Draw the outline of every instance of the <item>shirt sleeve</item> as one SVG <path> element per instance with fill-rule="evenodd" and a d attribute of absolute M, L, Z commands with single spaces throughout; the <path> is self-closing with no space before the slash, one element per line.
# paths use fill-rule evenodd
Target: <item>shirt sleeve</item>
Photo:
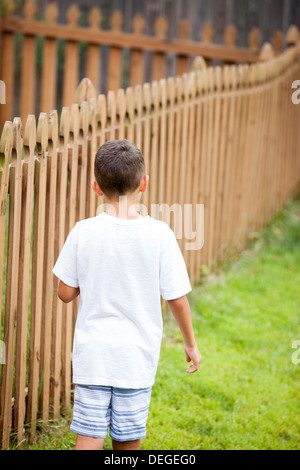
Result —
<path fill-rule="evenodd" d="M 160 272 L 159 277 L 160 289 L 160 293 L 164 300 L 169 300 L 175 299 L 185 295 L 192 290 L 184 259 L 174 233 L 168 226 L 167 234 L 162 240 L 160 256 Z"/>
<path fill-rule="evenodd" d="M 61 251 L 54 267 L 52 271 L 59 279 L 67 285 L 75 288 L 79 287 L 78 279 L 77 266 L 77 260 L 78 232 L 76 224 L 69 234 Z"/>

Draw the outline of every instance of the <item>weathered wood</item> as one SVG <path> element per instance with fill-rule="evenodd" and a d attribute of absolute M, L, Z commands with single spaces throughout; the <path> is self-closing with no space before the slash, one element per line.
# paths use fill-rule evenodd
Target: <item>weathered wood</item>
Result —
<path fill-rule="evenodd" d="M 5 356 L 6 362 L 2 366 L 1 395 L 1 425 L 2 449 L 8 448 L 10 434 L 12 413 L 11 404 L 13 389 L 15 337 L 17 308 L 18 302 L 18 290 L 16 287 L 18 282 L 19 262 L 20 234 L 21 208 L 22 180 L 22 167 L 21 160 L 22 156 L 23 138 L 22 124 L 20 118 L 15 118 L 13 122 L 12 158 L 9 177 L 9 192 L 10 196 L 9 205 L 8 237 L 7 260 L 6 287 L 4 329 L 3 341 L 5 345 Z M 10 129 L 7 126 L 6 133 Z M 9 157 L 7 152 L 5 158 Z M 2 142 L 2 150 L 4 144 Z M 10 150 L 7 147 L 6 151 Z"/>
<path fill-rule="evenodd" d="M 40 378 L 41 338 L 41 327 L 43 307 L 44 273 L 45 226 L 46 185 L 47 177 L 47 165 L 46 150 L 48 142 L 48 117 L 46 113 L 41 113 L 38 121 L 37 136 L 37 157 L 35 165 L 34 185 L 35 183 L 34 202 L 33 243 L 32 276 L 31 313 L 30 347 L 29 356 L 28 403 L 26 420 L 30 425 L 30 440 L 32 441 L 35 436 L 38 411 L 38 393 L 40 382 Z"/>
<path fill-rule="evenodd" d="M 7 206 L 7 197 L 9 182 L 9 162 L 14 143 L 13 123 L 7 121 L 3 129 L 0 142 L 0 236 L 0 291 L 2 295 L 4 268 L 4 263 L 6 263 L 6 259 L 4 259 L 5 239 L 5 226 Z M 2 364 L 0 399 L 0 437 L 1 449 L 7 448 L 9 443 L 9 438 L 11 419 L 11 396 L 10 385 L 7 381 L 6 377 L 8 373 L 7 367 L 10 365 L 8 361 L 13 359 L 7 355 L 7 345 L 4 341 L 5 349 L 5 361 L 7 365 Z M 8 313 L 7 309 L 5 312 L 5 318 Z"/>
<path fill-rule="evenodd" d="M 46 314 L 42 316 L 41 335 L 41 350 L 40 375 L 43 379 L 42 387 L 40 397 L 40 404 L 41 416 L 43 420 L 47 420 L 49 417 L 51 370 L 51 359 L 52 317 L 56 283 L 52 271 L 55 261 L 55 235 L 57 179 L 57 156 L 58 134 L 58 121 L 57 110 L 50 111 L 48 122 L 48 141 L 47 164 L 47 181 L 46 192 L 45 243 L 44 272 L 44 293 L 43 302 Z"/>
<path fill-rule="evenodd" d="M 67 179 L 66 177 L 68 165 L 68 143 L 70 123 L 70 113 L 69 108 L 64 107 L 60 118 L 58 147 L 57 158 L 57 169 L 56 200 L 57 207 L 55 223 L 56 226 L 54 256 L 56 261 L 65 241 L 66 207 L 67 187 Z M 53 341 L 51 353 L 51 386 L 50 391 L 53 419 L 59 418 L 60 408 L 61 382 L 62 339 L 62 326 L 63 304 L 55 295 L 53 306 L 53 316 L 52 321 Z M 58 282 L 55 279 L 55 288 Z"/>
<path fill-rule="evenodd" d="M 25 418 L 25 399 L 26 377 L 27 351 L 28 309 L 29 303 L 30 281 L 30 264 L 32 240 L 32 216 L 33 206 L 34 184 L 36 136 L 36 121 L 34 115 L 29 115 L 26 122 L 24 137 L 24 159 L 22 163 L 22 197 L 20 237 L 20 254 L 18 282 L 19 290 L 17 314 L 16 347 L 16 351 L 14 409 L 14 426 L 18 441 L 22 440 L 24 436 L 23 434 Z"/>

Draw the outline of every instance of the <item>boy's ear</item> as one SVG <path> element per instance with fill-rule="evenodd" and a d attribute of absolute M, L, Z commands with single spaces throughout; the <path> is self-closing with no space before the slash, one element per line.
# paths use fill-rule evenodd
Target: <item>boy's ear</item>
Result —
<path fill-rule="evenodd" d="M 101 190 L 101 189 L 96 181 L 97 180 L 93 180 L 91 183 L 93 191 L 99 196 L 103 196 L 104 193 Z"/>
<path fill-rule="evenodd" d="M 148 175 L 144 175 L 141 181 L 140 188 L 140 192 L 145 192 L 147 188 L 149 177 Z"/>

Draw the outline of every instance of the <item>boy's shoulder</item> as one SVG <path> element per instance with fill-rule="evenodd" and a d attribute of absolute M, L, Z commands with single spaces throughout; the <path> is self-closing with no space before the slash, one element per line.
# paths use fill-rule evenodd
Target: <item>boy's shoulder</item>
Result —
<path fill-rule="evenodd" d="M 145 228 L 148 232 L 152 230 L 158 234 L 162 237 L 167 237 L 167 238 L 175 234 L 170 227 L 165 221 L 157 219 L 149 215 L 148 215 L 140 219 L 133 219 L 133 222 L 137 221 L 144 222 L 139 225 L 141 226 L 145 226 Z M 75 223 L 74 229 L 79 231 L 84 230 L 82 231 L 92 230 L 94 226 L 99 226 L 99 223 L 104 225 L 108 218 L 101 217 L 101 214 L 81 220 Z"/>

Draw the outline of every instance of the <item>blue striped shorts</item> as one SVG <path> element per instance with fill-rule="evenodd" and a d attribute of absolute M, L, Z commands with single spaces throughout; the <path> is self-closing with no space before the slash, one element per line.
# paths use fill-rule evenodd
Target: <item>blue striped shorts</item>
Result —
<path fill-rule="evenodd" d="M 110 437 L 117 441 L 127 441 L 139 439 L 146 437 L 146 425 L 151 396 L 151 387 L 139 389 L 125 389 L 108 386 L 82 385 L 75 384 L 73 419 L 70 428 L 75 433 L 96 438 L 104 438 L 107 436 L 108 428 L 110 428 Z"/>

